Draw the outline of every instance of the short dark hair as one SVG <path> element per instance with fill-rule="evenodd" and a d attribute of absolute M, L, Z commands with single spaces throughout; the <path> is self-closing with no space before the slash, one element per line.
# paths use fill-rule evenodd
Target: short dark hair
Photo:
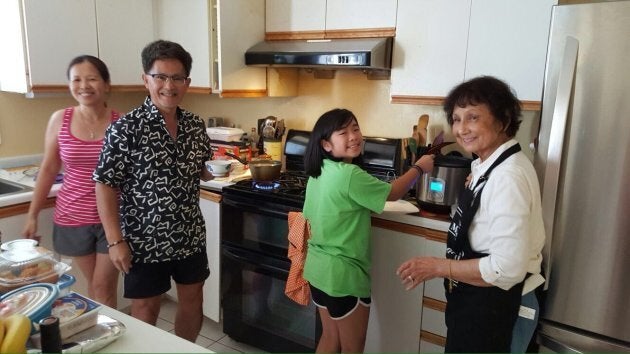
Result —
<path fill-rule="evenodd" d="M 456 107 L 465 107 L 468 105 L 473 105 L 486 104 L 493 115 L 502 125 L 508 137 L 514 137 L 518 131 L 521 121 L 521 107 L 519 101 L 508 84 L 492 76 L 480 76 L 464 82 L 453 88 L 445 99 L 444 108 L 448 124 L 452 127 L 453 123 L 453 112 Z"/>
<path fill-rule="evenodd" d="M 110 83 L 110 76 L 109 71 L 105 63 L 100 59 L 91 55 L 81 55 L 72 59 L 68 65 L 66 75 L 68 80 L 70 80 L 70 72 L 73 66 L 84 62 L 88 62 L 92 64 L 96 68 L 99 73 L 101 77 L 105 82 Z"/>
<path fill-rule="evenodd" d="M 192 57 L 180 44 L 165 40 L 157 40 L 150 43 L 145 46 L 141 54 L 143 69 L 145 73 L 149 73 L 153 65 L 156 60 L 175 59 L 181 62 L 184 67 L 186 76 L 190 75 L 192 64 Z"/>
<path fill-rule="evenodd" d="M 343 128 L 354 122 L 358 123 L 356 117 L 350 110 L 337 108 L 325 113 L 318 119 L 313 128 L 305 153 L 304 159 L 305 173 L 315 178 L 321 175 L 321 169 L 323 161 L 326 157 L 333 160 L 338 160 L 325 151 L 321 145 L 322 140 L 329 140 L 331 136 L 334 132 Z"/>

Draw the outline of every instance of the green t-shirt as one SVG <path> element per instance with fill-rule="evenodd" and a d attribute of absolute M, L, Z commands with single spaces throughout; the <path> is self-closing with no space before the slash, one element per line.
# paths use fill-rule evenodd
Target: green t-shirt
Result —
<path fill-rule="evenodd" d="M 303 213 L 311 227 L 311 233 L 304 270 L 304 278 L 317 288 L 332 296 L 347 296 L 366 297 L 370 296 L 370 285 L 371 249 L 370 244 L 371 212 L 381 213 L 392 186 L 370 175 L 358 166 L 326 159 L 322 167 L 322 174 L 317 178 L 311 177 L 308 182 Z"/>

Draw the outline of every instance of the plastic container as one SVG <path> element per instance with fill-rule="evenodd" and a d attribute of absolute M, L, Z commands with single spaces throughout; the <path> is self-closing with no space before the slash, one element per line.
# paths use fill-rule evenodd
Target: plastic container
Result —
<path fill-rule="evenodd" d="M 216 140 L 223 141 L 227 142 L 240 141 L 242 137 L 245 133 L 242 129 L 237 128 L 221 127 L 213 127 L 211 128 L 207 128 L 207 133 L 212 140 Z"/>
<path fill-rule="evenodd" d="M 40 247 L 28 249 L 17 249 L 6 251 L 0 253 L 0 293 L 5 293 L 33 283 L 49 283 L 53 284 L 57 283 L 61 276 L 69 270 L 70 266 L 54 259 L 50 251 Z"/>
<path fill-rule="evenodd" d="M 57 298 L 59 293 L 57 285 L 45 283 L 37 283 L 24 286 L 18 289 L 9 292 L 1 296 L 0 300 L 3 316 L 8 316 L 14 313 L 20 313 L 28 317 L 32 322 L 37 323 L 42 319 L 51 315 L 52 305 Z M 33 325 L 32 334 L 36 331 Z"/>

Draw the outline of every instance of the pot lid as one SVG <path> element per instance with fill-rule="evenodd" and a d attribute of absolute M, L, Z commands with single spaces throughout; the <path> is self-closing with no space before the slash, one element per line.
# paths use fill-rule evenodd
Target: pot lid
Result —
<path fill-rule="evenodd" d="M 38 316 L 42 311 L 50 311 L 52 304 L 58 295 L 58 289 L 56 285 L 45 283 L 37 283 L 35 284 L 27 285 L 7 293 L 0 298 L 0 304 L 1 308 L 0 313 L 3 315 L 8 316 L 14 313 L 20 313 L 25 315 L 32 319 Z"/>

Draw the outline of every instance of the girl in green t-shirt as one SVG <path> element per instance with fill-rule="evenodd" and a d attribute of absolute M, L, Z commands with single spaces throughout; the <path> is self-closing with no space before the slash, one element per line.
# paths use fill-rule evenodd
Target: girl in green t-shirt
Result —
<path fill-rule="evenodd" d="M 386 200 L 398 200 L 411 188 L 422 173 L 431 171 L 433 167 L 433 155 L 426 155 L 420 158 L 411 169 L 391 183 L 384 182 L 370 175 L 354 163 L 360 158 L 363 146 L 363 137 L 356 118 L 353 113 L 345 109 L 335 109 L 323 114 L 315 124 L 305 154 L 305 171 L 309 175 L 303 212 L 311 227 L 311 237 L 308 242 L 308 249 L 304 269 L 304 278 L 309 281 L 313 302 L 318 306 L 323 330 L 316 352 L 363 352 L 369 315 L 370 295 L 370 220 L 372 212 L 382 213 Z"/>

